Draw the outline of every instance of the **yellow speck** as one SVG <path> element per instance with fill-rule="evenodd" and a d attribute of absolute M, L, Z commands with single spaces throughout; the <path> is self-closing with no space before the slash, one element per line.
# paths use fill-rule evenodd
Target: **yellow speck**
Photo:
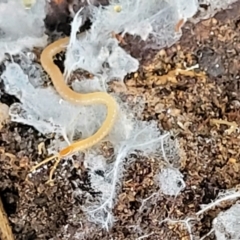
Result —
<path fill-rule="evenodd" d="M 25 9 L 30 9 L 36 2 L 36 0 L 22 0 L 23 6 L 24 4 Z"/>
<path fill-rule="evenodd" d="M 122 8 L 120 5 L 116 5 L 115 7 L 114 5 L 114 11 L 117 12 L 121 12 Z"/>
<path fill-rule="evenodd" d="M 237 160 L 234 158 L 229 158 L 228 163 L 231 164 L 236 164 Z"/>

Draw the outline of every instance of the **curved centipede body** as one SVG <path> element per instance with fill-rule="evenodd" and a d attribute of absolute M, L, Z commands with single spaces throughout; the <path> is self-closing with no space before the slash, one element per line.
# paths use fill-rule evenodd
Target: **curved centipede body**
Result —
<path fill-rule="evenodd" d="M 74 104 L 81 104 L 85 105 L 98 104 L 102 104 L 106 105 L 107 109 L 107 115 L 102 125 L 98 131 L 93 135 L 86 139 L 80 140 L 73 143 L 69 146 L 60 151 L 59 154 L 44 160 L 32 168 L 31 172 L 46 163 L 56 158 L 57 159 L 50 173 L 49 180 L 51 183 L 53 174 L 55 170 L 62 157 L 69 155 L 69 154 L 89 148 L 96 144 L 100 141 L 109 133 L 113 126 L 117 115 L 117 111 L 118 107 L 117 103 L 114 98 L 107 93 L 103 92 L 99 92 L 83 94 L 75 92 L 69 88 L 65 82 L 64 77 L 59 68 L 55 65 L 53 61 L 53 57 L 57 54 L 66 49 L 66 47 L 69 42 L 69 38 L 67 37 L 58 40 L 47 46 L 42 52 L 40 60 L 43 68 L 49 75 L 56 90 L 61 97 L 66 100 Z"/>

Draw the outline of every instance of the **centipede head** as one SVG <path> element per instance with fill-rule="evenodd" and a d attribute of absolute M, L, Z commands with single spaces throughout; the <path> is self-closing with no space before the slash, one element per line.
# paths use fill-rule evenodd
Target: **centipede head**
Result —
<path fill-rule="evenodd" d="M 71 154 L 72 152 L 73 154 L 73 149 L 71 145 L 61 150 L 59 153 L 60 158 L 65 157 Z"/>

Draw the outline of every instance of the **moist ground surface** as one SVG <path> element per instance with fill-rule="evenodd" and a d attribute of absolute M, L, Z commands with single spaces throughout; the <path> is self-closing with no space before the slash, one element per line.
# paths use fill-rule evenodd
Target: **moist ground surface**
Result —
<path fill-rule="evenodd" d="M 81 201 L 77 201 L 72 198 L 73 187 L 71 181 L 77 178 L 81 178 L 85 185 L 85 190 L 90 191 L 87 172 L 83 167 L 80 175 L 68 167 L 60 166 L 57 175 L 62 171 L 68 172 L 66 177 L 59 176 L 53 187 L 43 184 L 47 177 L 47 170 L 40 173 L 34 178 L 33 185 L 24 181 L 31 162 L 42 160 L 47 155 L 39 154 L 39 147 L 49 144 L 49 140 L 30 127 L 14 123 L 10 123 L 1 130 L 0 139 L 1 147 L 0 170 L 0 188 L 1 198 L 16 240 L 52 239 L 114 239 L 118 240 L 133 239 L 150 234 L 143 239 L 153 240 L 158 239 L 189 239 L 189 235 L 183 224 L 160 223 L 164 218 L 182 219 L 199 210 L 199 205 L 210 203 L 221 190 L 232 188 L 239 184 L 240 180 L 239 169 L 240 165 L 239 156 L 240 141 L 235 126 L 240 124 L 240 78 L 239 74 L 240 56 L 240 3 L 236 3 L 233 9 L 218 13 L 215 17 L 195 25 L 187 23 L 183 31 L 183 35 L 180 41 L 169 49 L 161 50 L 148 66 L 140 70 L 125 80 L 126 89 L 112 83 L 111 88 L 115 91 L 131 98 L 140 96 L 145 98 L 146 104 L 142 119 L 147 120 L 156 119 L 163 128 L 174 132 L 182 150 L 181 157 L 182 161 L 181 168 L 186 184 L 185 190 L 176 198 L 160 196 L 151 198 L 143 204 L 139 199 L 145 199 L 158 190 L 153 182 L 155 174 L 159 167 L 155 159 L 140 159 L 130 165 L 124 176 L 122 188 L 113 212 L 117 220 L 113 228 L 108 232 L 100 229 L 87 221 L 80 209 Z M 193 225 L 192 231 L 195 236 L 202 236 L 211 230 L 211 223 L 220 211 L 229 208 L 234 202 L 230 202 L 215 209 L 208 211 L 199 222 Z M 4 94 L 3 89 L 1 101 L 10 106 L 16 100 Z M 196 69 L 177 75 L 177 69 L 199 65 Z M 78 221 L 72 217 L 74 211 L 78 216 Z M 204 239 L 215 239 L 212 234 Z M 78 238 L 72 237 L 78 231 Z M 217 120 L 225 120 L 223 124 Z"/>

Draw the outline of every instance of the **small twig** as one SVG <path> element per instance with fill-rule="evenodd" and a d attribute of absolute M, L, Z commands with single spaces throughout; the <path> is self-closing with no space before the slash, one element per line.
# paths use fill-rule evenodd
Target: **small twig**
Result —
<path fill-rule="evenodd" d="M 139 240 L 140 240 L 148 237 L 152 235 L 153 233 L 152 231 L 152 233 L 144 235 L 136 239 Z"/>
<path fill-rule="evenodd" d="M 3 205 L 1 199 L 0 200 L 0 239 L 9 240 L 14 240 L 13 234 L 8 220 L 5 212 L 3 208 Z"/>

